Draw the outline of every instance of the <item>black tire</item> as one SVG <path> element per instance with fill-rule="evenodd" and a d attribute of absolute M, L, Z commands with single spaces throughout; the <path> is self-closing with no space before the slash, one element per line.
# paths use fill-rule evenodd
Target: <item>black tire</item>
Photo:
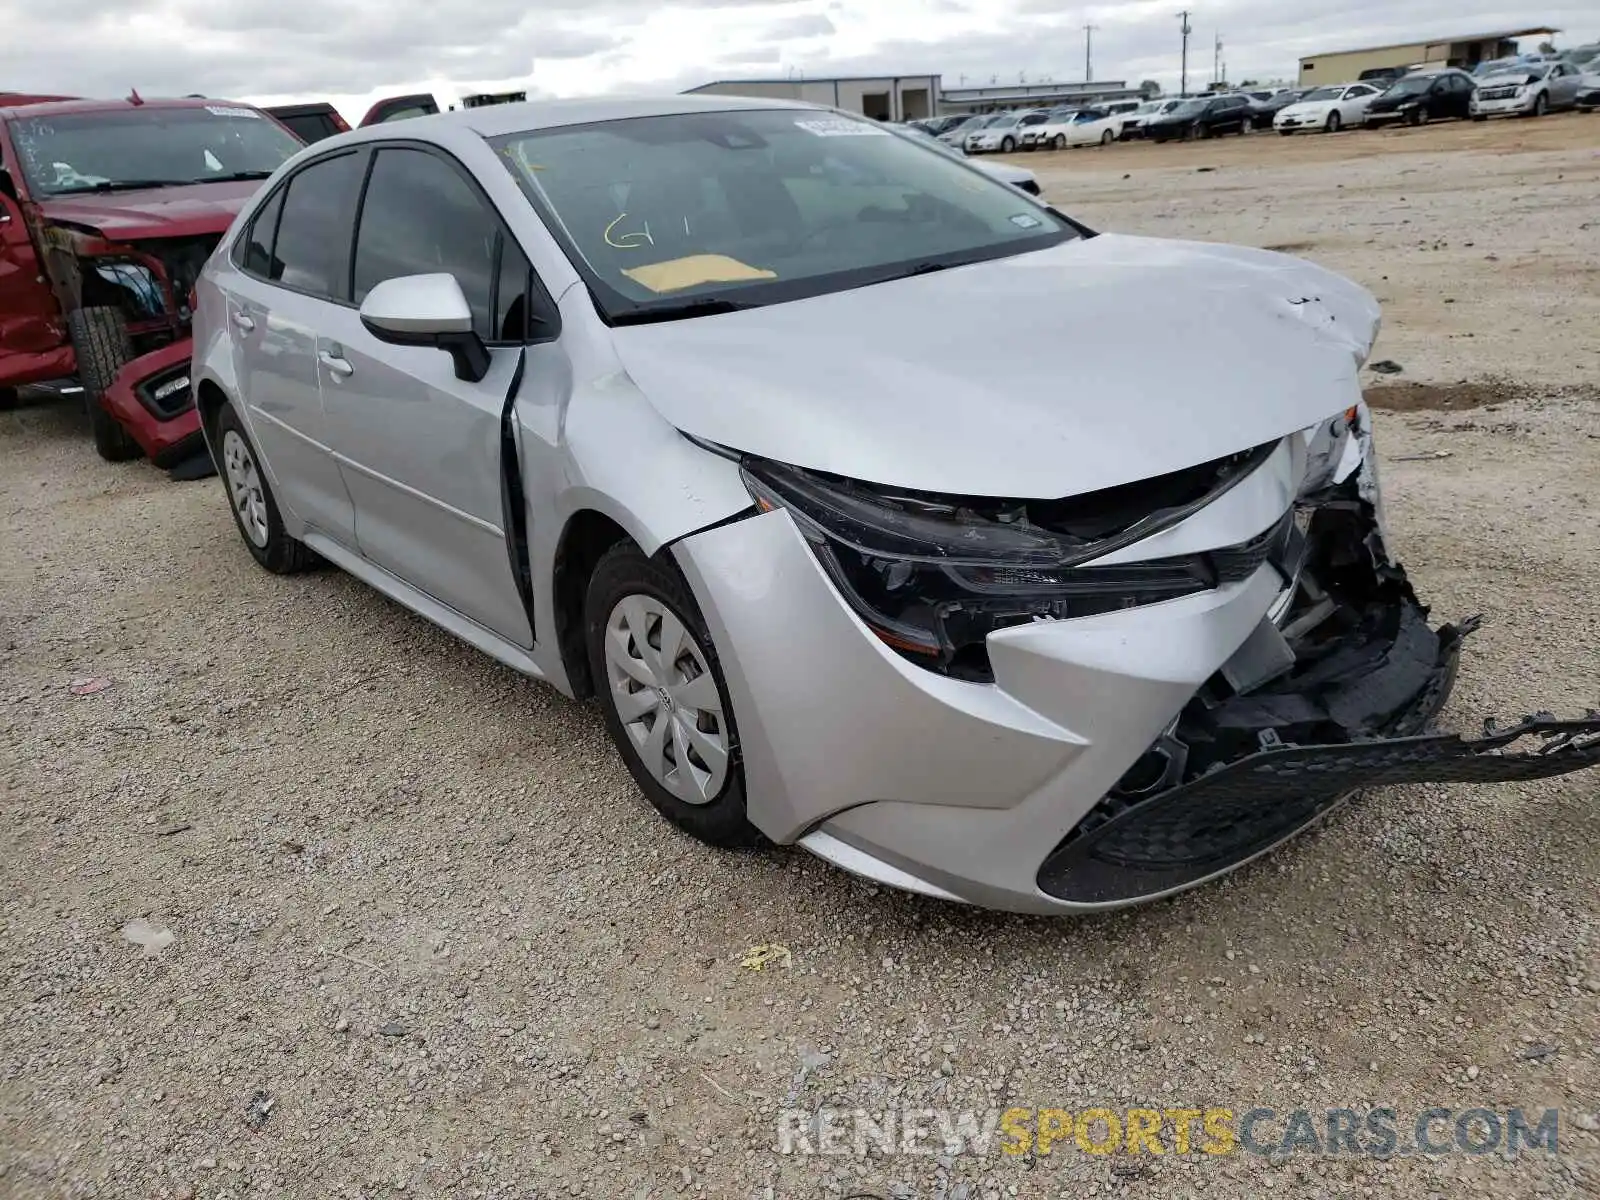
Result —
<path fill-rule="evenodd" d="M 1334 134 L 1340 132 L 1342 125 L 1340 114 L 1335 110 L 1330 113 L 1324 127 L 1327 133 Z"/>
<path fill-rule="evenodd" d="M 1115 139 L 1112 131 L 1108 129 L 1103 132 L 1100 139 L 1101 146 L 1109 146 Z"/>
<path fill-rule="evenodd" d="M 1546 93 L 1541 93 L 1535 98 L 1535 103 L 1530 115 L 1535 118 L 1545 116 L 1548 111 L 1548 98 Z"/>
<path fill-rule="evenodd" d="M 1488 119 L 1487 115 L 1481 114 L 1475 114 L 1471 119 L 1475 122 L 1486 122 Z"/>
<path fill-rule="evenodd" d="M 130 461 L 142 457 L 143 450 L 104 407 L 102 398 L 114 380 L 119 369 L 134 356 L 123 313 L 113 307 L 85 307 L 68 312 L 68 327 L 96 450 L 103 459 L 112 462 Z"/>
<path fill-rule="evenodd" d="M 649 558 L 631 541 L 618 542 L 600 558 L 590 579 L 585 602 L 585 639 L 591 675 L 609 733 L 626 767 L 648 801 L 670 822 L 703 842 L 723 848 L 754 847 L 767 840 L 748 820 L 744 774 L 735 719 L 717 652 L 696 601 L 682 575 L 666 560 Z M 719 693 L 728 751 L 726 775 L 717 794 L 704 804 L 691 804 L 672 794 L 650 771 L 624 727 L 611 686 L 605 648 L 608 621 L 619 603 L 631 596 L 645 597 L 665 606 L 681 622 L 707 667 Z"/>
<path fill-rule="evenodd" d="M 1425 106 L 1419 105 L 1417 108 L 1413 109 L 1408 118 L 1409 124 L 1414 127 L 1420 127 L 1426 124 L 1430 120 L 1430 115 Z"/>
<path fill-rule="evenodd" d="M 231 404 L 224 404 L 217 417 L 214 436 L 222 462 L 218 473 L 223 483 L 231 514 L 247 548 L 260 566 L 275 574 L 291 574 L 308 569 L 319 561 L 316 555 L 302 543 L 287 535 L 269 483 L 259 464 L 259 455 Z M 226 443 L 230 434 L 238 438 L 247 452 L 254 469 L 266 526 L 265 543 L 258 544 L 246 527 L 245 520 L 235 496 L 234 483 L 226 463 Z"/>
<path fill-rule="evenodd" d="M 1000 149 L 1002 153 L 1012 153 L 1015 149 L 1015 140 L 1011 137 L 1007 135 L 1002 141 Z"/>
<path fill-rule="evenodd" d="M 1067 141 L 1063 133 L 1059 133 L 1054 136 L 1051 143 L 1053 150 L 1060 151 L 1067 147 Z"/>
<path fill-rule="evenodd" d="M 10 411 L 16 409 L 20 404 L 19 391 L 15 388 L 4 386 L 0 386 L 0 411 Z"/>

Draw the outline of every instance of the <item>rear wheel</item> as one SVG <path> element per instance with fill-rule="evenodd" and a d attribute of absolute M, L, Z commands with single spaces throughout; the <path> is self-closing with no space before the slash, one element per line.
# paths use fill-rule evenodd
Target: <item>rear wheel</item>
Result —
<path fill-rule="evenodd" d="M 76 358 L 79 380 L 84 389 L 86 408 L 96 449 L 103 459 L 113 462 L 128 461 L 142 456 L 142 450 L 104 406 L 103 397 L 121 367 L 134 356 L 123 313 L 112 307 L 86 307 L 68 312 L 68 327 Z"/>
<path fill-rule="evenodd" d="M 745 785 L 731 703 L 716 650 L 694 597 L 680 573 L 668 563 L 648 557 L 630 541 L 619 542 L 600 559 L 589 582 L 585 606 L 585 633 L 590 669 L 610 734 L 632 776 L 650 803 L 669 821 L 707 843 L 724 847 L 760 845 L 764 838 L 747 819 Z"/>
<path fill-rule="evenodd" d="M 217 443 L 220 448 L 221 474 L 236 524 L 251 554 L 262 567 L 276 574 L 288 574 L 306 569 L 317 561 L 313 552 L 302 543 L 287 535 L 269 483 L 260 465 L 255 448 L 231 404 L 221 409 L 216 422 Z"/>
<path fill-rule="evenodd" d="M 1342 124 L 1340 114 L 1336 111 L 1332 111 L 1329 115 L 1325 124 L 1326 133 L 1336 133 L 1340 131 Z"/>

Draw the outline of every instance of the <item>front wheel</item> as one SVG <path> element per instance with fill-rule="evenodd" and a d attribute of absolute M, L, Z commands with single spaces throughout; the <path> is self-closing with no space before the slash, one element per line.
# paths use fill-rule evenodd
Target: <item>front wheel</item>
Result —
<path fill-rule="evenodd" d="M 747 818 L 745 784 L 732 708 L 717 652 L 698 606 L 681 574 L 671 564 L 646 556 L 635 544 L 624 540 L 603 554 L 590 579 L 585 602 L 585 637 L 590 670 L 612 740 L 646 799 L 668 820 L 708 844 L 726 847 L 759 845 L 764 839 Z"/>
<path fill-rule="evenodd" d="M 1325 126 L 1326 132 L 1331 133 L 1337 133 L 1341 130 L 1342 124 L 1340 114 L 1336 111 L 1329 113 Z"/>
<path fill-rule="evenodd" d="M 302 543 L 287 535 L 269 483 L 260 465 L 256 450 L 230 403 L 224 406 L 217 418 L 215 434 L 220 451 L 222 480 L 227 491 L 234 520 L 251 554 L 262 567 L 276 574 L 288 574 L 306 569 L 316 561 L 313 552 Z"/>
<path fill-rule="evenodd" d="M 1067 140 L 1064 134 L 1058 133 L 1052 140 L 1052 148 L 1057 151 L 1065 149 L 1067 145 Z"/>
<path fill-rule="evenodd" d="M 142 457 L 141 448 L 103 405 L 103 398 L 121 367 L 133 357 L 131 341 L 122 312 L 114 307 L 97 306 L 75 309 L 68 313 L 67 322 L 96 452 L 107 462 L 125 462 Z"/>
<path fill-rule="evenodd" d="M 1548 99 L 1546 93 L 1540 93 L 1536 98 L 1533 108 L 1530 115 L 1533 117 L 1543 117 L 1548 111 Z"/>
<path fill-rule="evenodd" d="M 18 407 L 20 402 L 18 390 L 8 386 L 0 386 L 0 411 L 9 411 Z"/>
<path fill-rule="evenodd" d="M 1002 141 L 1000 149 L 1002 153 L 1012 153 L 1015 149 L 1015 140 L 1008 135 Z"/>
<path fill-rule="evenodd" d="M 1103 146 L 1109 146 L 1115 139 L 1111 130 L 1105 130 L 1100 137 L 1100 144 Z"/>
<path fill-rule="evenodd" d="M 1410 113 L 1408 119 L 1411 126 L 1416 127 L 1420 127 L 1428 123 L 1430 116 L 1429 112 L 1425 107 L 1419 106 Z"/>

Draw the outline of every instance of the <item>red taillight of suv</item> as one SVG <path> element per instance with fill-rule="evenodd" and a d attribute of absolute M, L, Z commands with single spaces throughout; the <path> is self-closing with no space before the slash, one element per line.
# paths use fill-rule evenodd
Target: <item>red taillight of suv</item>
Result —
<path fill-rule="evenodd" d="M 333 110 L 330 114 L 332 122 L 340 132 L 348 132 L 351 128 L 342 117 L 337 110 Z"/>

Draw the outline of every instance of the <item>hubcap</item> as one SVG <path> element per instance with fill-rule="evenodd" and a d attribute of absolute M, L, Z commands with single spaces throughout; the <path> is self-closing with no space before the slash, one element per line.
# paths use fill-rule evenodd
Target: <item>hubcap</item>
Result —
<path fill-rule="evenodd" d="M 729 745 L 724 701 L 702 650 L 683 623 L 662 601 L 647 595 L 631 595 L 618 602 L 608 618 L 604 639 L 610 698 L 623 727 L 649 773 L 676 798 L 694 805 L 707 804 L 720 794 L 728 772 Z"/>
<path fill-rule="evenodd" d="M 266 503 L 259 473 L 248 444 L 236 431 L 229 429 L 223 437 L 223 462 L 231 496 L 245 534 L 252 544 L 261 549 L 266 547 L 269 535 Z"/>

